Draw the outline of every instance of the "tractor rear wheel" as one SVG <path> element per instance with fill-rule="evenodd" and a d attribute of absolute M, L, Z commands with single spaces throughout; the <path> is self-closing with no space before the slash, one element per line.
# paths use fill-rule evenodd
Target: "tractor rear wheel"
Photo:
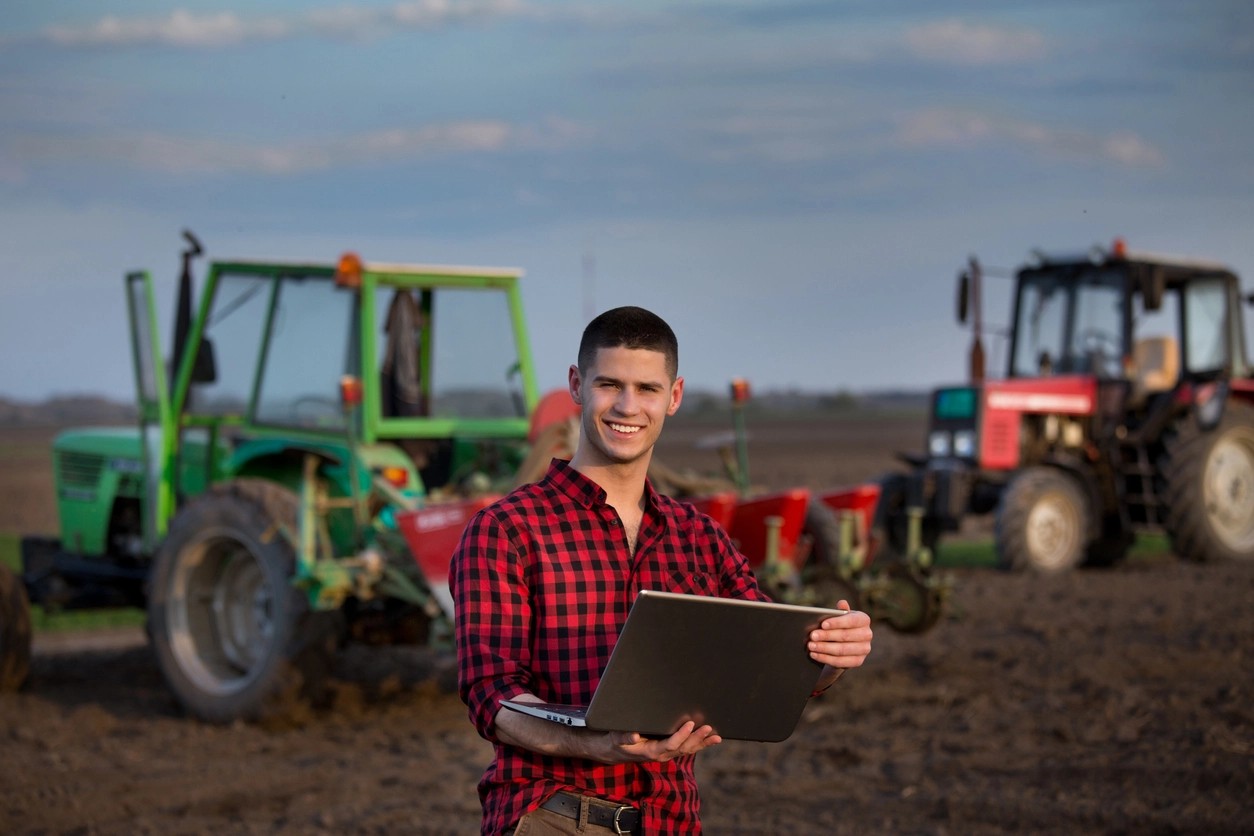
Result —
<path fill-rule="evenodd" d="M 1166 442 L 1166 458 L 1161 469 L 1166 481 L 1167 529 L 1174 551 L 1181 557 L 1194 561 L 1254 558 L 1254 407 L 1230 400 L 1218 425 L 1211 432 L 1203 431 L 1192 417 L 1186 418 Z"/>
<path fill-rule="evenodd" d="M 1007 570 L 1030 570 L 1042 573 L 1055 573 L 1075 568 L 1083 560 L 1089 527 L 1087 505 L 1080 485 L 1072 476 L 1057 468 L 1037 466 L 1025 469 L 1015 476 L 1004 491 L 997 513 L 995 531 L 998 567 Z"/>
<path fill-rule="evenodd" d="M 338 637 L 339 613 L 311 612 L 304 595 L 291 584 L 297 553 L 288 538 L 297 532 L 299 503 L 292 491 L 262 479 L 240 479 L 216 488 L 186 505 L 172 520 L 169 532 L 156 557 L 149 592 L 149 629 L 161 672 L 180 703 L 191 713 L 206 721 L 224 723 L 236 720 L 299 721 L 321 697 Z"/>
<path fill-rule="evenodd" d="M 32 639 L 29 602 L 23 583 L 7 566 L 0 564 L 0 692 L 16 691 L 23 685 L 29 672 Z"/>

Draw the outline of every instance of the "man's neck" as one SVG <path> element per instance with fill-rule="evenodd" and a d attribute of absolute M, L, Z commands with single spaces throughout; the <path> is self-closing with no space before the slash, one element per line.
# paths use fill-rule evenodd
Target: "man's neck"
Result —
<path fill-rule="evenodd" d="M 600 486 L 606 493 L 606 502 L 617 510 L 624 521 L 638 517 L 643 505 L 644 489 L 648 471 L 649 457 L 626 463 L 591 461 L 577 453 L 570 463 L 574 469 Z"/>

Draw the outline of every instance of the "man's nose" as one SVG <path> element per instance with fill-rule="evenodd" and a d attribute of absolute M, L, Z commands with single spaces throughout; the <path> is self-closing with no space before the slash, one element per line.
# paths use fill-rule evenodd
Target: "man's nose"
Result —
<path fill-rule="evenodd" d="M 620 414 L 629 415 L 634 414 L 638 409 L 638 395 L 628 387 L 623 387 L 619 392 L 615 402 L 615 408 Z"/>

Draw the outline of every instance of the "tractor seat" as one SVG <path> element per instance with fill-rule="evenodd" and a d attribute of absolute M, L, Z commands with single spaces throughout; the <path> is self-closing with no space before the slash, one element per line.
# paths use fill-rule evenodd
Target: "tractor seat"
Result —
<path fill-rule="evenodd" d="M 1171 391 L 1176 387 L 1179 377 L 1179 350 L 1176 340 L 1169 336 L 1156 336 L 1139 339 L 1134 345 L 1133 356 L 1135 370 L 1133 375 L 1131 397 L 1133 404 L 1141 404 L 1152 394 Z"/>

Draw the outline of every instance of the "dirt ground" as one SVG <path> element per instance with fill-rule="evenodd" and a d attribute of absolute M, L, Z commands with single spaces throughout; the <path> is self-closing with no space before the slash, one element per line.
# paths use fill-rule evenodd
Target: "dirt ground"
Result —
<path fill-rule="evenodd" d="M 880 627 L 869 663 L 809 706 L 794 736 L 780 744 L 726 743 L 700 757 L 705 827 L 710 834 L 894 833 L 915 834 L 1052 833 L 1254 833 L 1254 564 L 1190 565 L 1162 555 L 1136 559 L 1112 571 L 1086 571 L 1050 578 L 1005 575 L 989 570 L 953 570 L 955 585 L 949 616 L 929 634 L 905 637 Z M 479 823 L 475 783 L 491 752 L 470 728 L 458 697 L 448 691 L 449 660 L 417 648 L 349 649 L 339 661 L 336 707 L 298 729 L 205 725 L 180 716 L 139 636 L 132 631 L 88 647 L 61 639 L 40 644 L 27 690 L 0 698 L 0 833 L 154 834 L 249 833 L 474 833 Z M 875 418 L 827 423 L 777 423 L 754 427 L 751 477 L 759 485 L 826 487 L 863 480 L 891 467 L 893 449 L 915 449 L 922 439 L 919 421 Z M 51 493 L 45 438 L 0 440 L 29 448 L 31 469 L 19 480 L 10 466 L 0 472 L 0 531 L 49 530 Z M 713 452 L 695 445 L 710 429 L 675 426 L 661 453 L 673 467 L 717 468 Z"/>

